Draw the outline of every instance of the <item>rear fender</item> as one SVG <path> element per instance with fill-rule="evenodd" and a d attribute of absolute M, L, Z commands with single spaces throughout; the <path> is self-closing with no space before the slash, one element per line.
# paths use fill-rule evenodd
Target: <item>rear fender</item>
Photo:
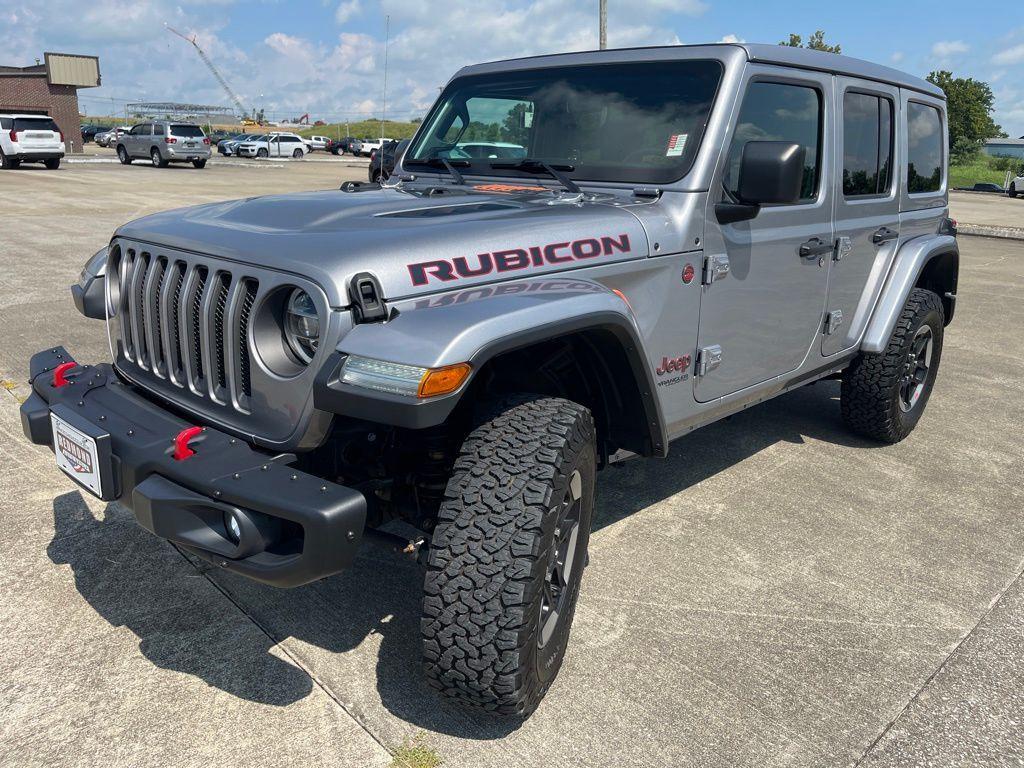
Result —
<path fill-rule="evenodd" d="M 938 291 L 946 307 L 947 322 L 951 319 L 954 299 L 943 294 L 950 293 L 955 297 L 959 256 L 957 241 L 952 235 L 929 235 L 911 239 L 900 248 L 865 333 L 861 346 L 862 352 L 877 353 L 884 351 L 899 316 L 913 288 L 919 285 L 923 277 L 927 277 L 933 265 L 943 264 L 941 281 L 934 284 L 929 283 L 925 286 Z"/>
<path fill-rule="evenodd" d="M 628 363 L 630 377 L 642 402 L 647 443 L 644 453 L 663 455 L 667 446 L 665 425 L 635 319 L 627 303 L 608 287 L 587 279 L 535 279 L 472 288 L 393 304 L 391 317 L 387 322 L 358 324 L 346 335 L 318 374 L 313 396 L 317 409 L 385 424 L 418 429 L 442 424 L 472 387 L 475 375 L 497 356 L 557 338 L 588 331 L 602 331 L 614 338 Z M 420 400 L 350 386 L 340 381 L 340 367 L 349 354 L 428 368 L 467 362 L 472 366 L 471 376 L 459 390 L 449 395 Z"/>

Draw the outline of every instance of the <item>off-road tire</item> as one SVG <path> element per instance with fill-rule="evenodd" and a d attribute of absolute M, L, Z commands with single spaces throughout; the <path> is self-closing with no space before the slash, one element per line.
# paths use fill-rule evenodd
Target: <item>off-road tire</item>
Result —
<path fill-rule="evenodd" d="M 44 160 L 44 165 L 46 169 L 51 170 L 55 170 L 59 169 L 60 163 L 60 158 L 53 158 Z"/>
<path fill-rule="evenodd" d="M 117 153 L 119 161 L 122 165 L 130 165 L 132 162 L 132 158 L 127 152 L 126 148 L 122 145 L 117 147 Z"/>
<path fill-rule="evenodd" d="M 931 291 L 916 288 L 911 291 L 884 351 L 879 354 L 861 353 L 844 372 L 841 387 L 841 409 L 843 420 L 851 430 L 861 435 L 890 444 L 901 441 L 915 428 L 927 404 L 940 363 L 944 328 L 944 310 L 940 297 Z M 932 342 L 931 357 L 923 390 L 910 410 L 901 409 L 901 380 L 907 374 L 906 367 L 918 331 L 926 324 L 930 327 Z"/>
<path fill-rule="evenodd" d="M 202 169 L 206 167 L 207 161 L 206 159 L 196 160 L 192 161 L 192 165 L 197 169 Z"/>
<path fill-rule="evenodd" d="M 468 706 L 502 714 L 526 716 L 534 710 L 556 676 L 564 655 L 582 575 L 593 512 L 596 448 L 594 421 L 588 409 L 569 400 L 537 395 L 514 395 L 490 404 L 462 445 L 449 480 L 432 539 L 425 582 L 421 634 L 426 677 L 434 688 Z M 556 535 L 565 543 L 567 530 L 556 531 L 564 499 L 575 482 L 579 501 L 574 543 L 565 547 L 572 556 L 556 624 L 541 648 L 542 612 L 551 593 L 548 579 L 558 547 Z"/>

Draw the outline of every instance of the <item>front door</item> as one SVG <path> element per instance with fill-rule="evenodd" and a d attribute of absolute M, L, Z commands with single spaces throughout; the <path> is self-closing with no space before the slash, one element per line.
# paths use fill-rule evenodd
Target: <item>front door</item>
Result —
<path fill-rule="evenodd" d="M 812 350 L 817 355 L 834 236 L 832 220 L 833 188 L 828 181 L 832 155 L 833 88 L 832 75 L 751 65 L 746 74 L 745 95 L 729 140 L 728 154 L 718 169 L 709 199 L 705 242 L 706 268 L 701 302 L 695 398 L 703 403 L 741 390 L 798 368 Z M 715 203 L 730 201 L 738 188 L 739 163 L 744 144 L 754 140 L 773 140 L 797 143 L 806 149 L 804 183 L 800 201 L 794 204 L 764 206 L 753 220 L 719 225 L 714 214 Z"/>
<path fill-rule="evenodd" d="M 900 100 L 898 89 L 880 84 L 839 76 L 836 81 L 837 127 L 837 149 L 834 162 L 836 248 L 830 268 L 827 306 L 821 353 L 827 356 L 852 348 L 863 333 L 897 249 L 899 236 L 899 205 L 894 171 L 896 167 L 895 128 Z"/>

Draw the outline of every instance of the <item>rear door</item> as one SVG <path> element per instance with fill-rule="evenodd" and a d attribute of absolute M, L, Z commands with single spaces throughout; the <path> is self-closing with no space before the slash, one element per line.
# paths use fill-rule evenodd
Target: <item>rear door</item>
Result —
<path fill-rule="evenodd" d="M 744 98 L 730 135 L 728 154 L 719 165 L 709 198 L 705 244 L 705 276 L 700 310 L 698 363 L 694 386 L 696 399 L 703 402 L 722 397 L 796 369 L 818 345 L 833 239 L 833 185 L 828 181 L 832 158 L 833 88 L 831 74 L 752 64 L 745 73 Z M 764 206 L 753 220 L 720 225 L 715 218 L 714 203 L 732 200 L 738 187 L 739 161 L 747 141 L 770 140 L 799 143 L 806 151 L 803 187 L 800 200 L 793 204 Z M 713 280 L 711 265 L 721 267 Z"/>
<path fill-rule="evenodd" d="M 836 135 L 837 148 L 834 165 L 836 249 L 829 270 L 828 298 L 821 349 L 823 355 L 831 355 L 853 347 L 864 330 L 896 252 L 899 240 L 899 203 L 895 169 L 898 161 L 895 136 L 900 102 L 898 88 L 847 77 L 836 77 L 836 101 L 839 114 Z"/>

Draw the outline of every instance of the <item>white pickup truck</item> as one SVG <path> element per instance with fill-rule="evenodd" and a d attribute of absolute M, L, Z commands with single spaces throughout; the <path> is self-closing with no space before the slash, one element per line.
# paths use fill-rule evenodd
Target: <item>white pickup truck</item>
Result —
<path fill-rule="evenodd" d="M 352 151 L 356 155 L 370 156 L 373 151 L 380 150 L 383 145 L 393 140 L 385 137 L 383 138 L 377 138 L 366 138 L 358 140 Z"/>

